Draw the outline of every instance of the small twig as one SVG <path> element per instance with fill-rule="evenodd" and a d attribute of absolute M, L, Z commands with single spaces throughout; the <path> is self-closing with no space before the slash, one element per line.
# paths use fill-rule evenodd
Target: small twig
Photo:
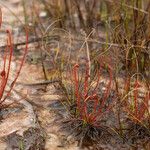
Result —
<path fill-rule="evenodd" d="M 47 80 L 45 81 L 46 80 L 34 83 L 29 83 L 25 84 L 27 83 L 16 82 L 16 84 L 20 84 L 24 86 L 33 86 L 46 85 L 55 83 L 59 83 L 61 81 L 59 80 L 52 80 L 54 81 L 50 80 Z"/>
<path fill-rule="evenodd" d="M 38 42 L 44 40 L 44 41 L 49 40 L 60 40 L 60 37 L 56 35 L 51 36 L 53 35 L 51 35 L 49 36 L 41 37 L 37 38 L 33 38 L 29 39 L 28 44 Z M 20 42 L 18 43 L 14 43 L 13 46 L 16 47 L 21 46 L 26 44 L 26 42 Z M 0 49 L 3 49 L 8 46 L 6 45 L 2 45 L 1 47 L 0 45 Z"/>

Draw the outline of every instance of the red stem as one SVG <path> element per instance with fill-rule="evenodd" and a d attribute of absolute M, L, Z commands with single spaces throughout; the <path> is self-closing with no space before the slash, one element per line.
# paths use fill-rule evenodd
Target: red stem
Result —
<path fill-rule="evenodd" d="M 77 63 L 75 66 L 74 64 L 73 72 L 74 80 L 75 90 L 75 94 L 77 101 L 76 100 L 78 110 L 80 111 L 80 100 L 79 87 L 78 73 L 78 70 L 79 66 Z"/>
<path fill-rule="evenodd" d="M 1 86 L 0 97 L 1 103 L 0 101 L 0 105 L 4 100 L 1 100 L 4 93 L 5 88 L 7 84 L 10 71 L 11 64 L 12 58 L 12 51 L 13 51 L 11 39 L 11 35 L 9 31 L 7 29 L 8 36 L 7 45 L 7 49 L 8 49 L 9 44 L 10 46 L 9 52 L 9 56 L 8 65 L 7 72 L 5 71 L 6 63 L 6 56 L 4 56 L 4 67 L 2 72 L 4 73 L 2 78 L 2 82 L 3 82 Z M 6 49 L 6 51 L 7 54 L 7 50 Z"/>
<path fill-rule="evenodd" d="M 88 65 L 86 67 L 85 79 L 84 84 L 84 98 L 85 100 L 88 95 L 88 87 L 89 73 L 89 69 L 90 69 Z"/>
<path fill-rule="evenodd" d="M 16 82 L 18 78 L 22 68 L 23 64 L 24 63 L 27 52 L 28 46 L 28 32 L 26 28 L 26 45 L 24 50 L 24 54 L 21 60 L 20 66 L 17 72 L 16 76 L 11 84 L 11 86 L 7 94 L 1 102 L 1 103 L 6 100 L 6 98 L 10 95 L 12 88 L 13 90 L 14 85 Z M 7 75 L 7 81 L 8 79 L 10 68 L 11 63 L 12 55 L 13 48 L 12 43 L 10 31 L 8 30 L 7 32 L 9 37 L 10 47 L 10 55 L 8 68 Z"/>

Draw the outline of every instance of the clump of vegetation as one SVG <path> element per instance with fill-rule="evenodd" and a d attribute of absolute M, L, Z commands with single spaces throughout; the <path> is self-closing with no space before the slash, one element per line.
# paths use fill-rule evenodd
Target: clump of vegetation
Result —
<path fill-rule="evenodd" d="M 140 92 L 140 88 L 142 88 L 142 86 L 138 80 L 137 78 L 133 86 L 134 88 L 130 90 L 128 96 L 127 95 L 128 99 L 127 101 L 126 99 L 126 106 L 127 106 L 126 110 L 128 113 L 132 121 L 134 121 L 136 123 L 140 123 L 145 125 L 146 126 L 146 124 L 143 122 L 147 121 L 148 125 L 147 126 L 150 128 L 150 124 L 149 120 L 150 118 L 150 114 L 149 105 L 150 95 L 149 91 L 146 91 L 143 96 L 143 94 L 140 95 L 142 95 L 141 97 L 139 96 Z"/>
<path fill-rule="evenodd" d="M 9 106 L 4 104 L 5 100 L 9 97 L 12 90 L 19 76 L 21 70 L 27 53 L 28 46 L 27 42 L 28 44 L 28 33 L 26 33 L 26 45 L 24 51 L 23 57 L 21 58 L 20 65 L 17 71 L 16 70 L 16 75 L 11 83 L 8 83 L 11 81 L 9 81 L 11 69 L 13 53 L 13 46 L 12 35 L 10 30 L 8 30 L 6 31 L 7 35 L 7 40 L 6 44 L 7 46 L 5 48 L 2 62 L 3 64 L 3 68 L 1 68 L 0 73 L 0 110 L 5 107 L 5 108 Z M 1 20 L 0 21 L 0 26 L 2 22 L 2 11 L 1 13 L 1 17 L 0 15 Z"/>
<path fill-rule="evenodd" d="M 75 132 L 76 137 L 79 141 L 81 140 L 85 142 L 84 140 L 91 139 L 91 143 L 93 141 L 98 141 L 103 134 L 103 133 L 107 133 L 104 135 L 111 135 L 110 128 L 102 123 L 103 122 L 102 120 L 104 116 L 110 112 L 114 105 L 115 101 L 115 95 L 111 96 L 112 90 L 113 76 L 113 72 L 111 67 L 110 65 L 105 63 L 106 62 L 101 62 L 99 67 L 95 72 L 90 74 L 90 69 L 88 63 L 85 64 L 84 67 L 80 67 L 83 65 L 75 64 L 73 67 L 72 73 L 70 75 L 70 80 L 66 79 L 62 79 L 61 88 L 62 86 L 63 91 L 66 95 L 66 100 L 67 98 L 65 105 L 67 106 L 67 110 L 69 110 L 69 119 L 64 123 L 67 123 L 68 128 L 73 129 L 73 132 Z M 102 70 L 105 69 L 108 74 L 108 82 L 105 87 L 100 87 L 102 76 Z M 100 88 L 105 88 L 105 90 L 104 91 Z M 65 83 L 70 82 L 67 84 Z"/>
<path fill-rule="evenodd" d="M 136 78 L 136 79 L 133 83 L 129 80 L 126 85 L 126 91 L 128 91 L 128 93 L 127 93 L 124 107 L 126 112 L 127 112 L 129 121 L 129 130 L 132 130 L 134 127 L 134 132 L 138 134 L 136 135 L 134 136 L 138 138 L 142 136 L 143 138 L 146 137 L 150 138 L 150 111 L 149 107 L 150 95 L 149 89 L 144 91 L 144 93 L 141 92 L 141 89 L 144 88 L 138 80 L 138 78 Z"/>
<path fill-rule="evenodd" d="M 116 130 L 119 136 L 126 142 L 130 145 L 137 147 L 136 143 L 137 144 L 141 138 L 145 144 L 147 144 L 149 140 L 150 136 L 150 112 L 149 105 L 150 97 L 149 88 L 145 89 L 144 88 L 146 87 L 139 79 L 139 77 L 138 74 L 136 78 L 132 77 L 127 77 L 125 81 L 124 82 L 124 88 L 121 95 L 119 97 L 119 112 L 118 117 L 119 127 L 119 131 L 118 129 Z M 143 90 L 143 88 L 144 89 L 144 93 Z"/>

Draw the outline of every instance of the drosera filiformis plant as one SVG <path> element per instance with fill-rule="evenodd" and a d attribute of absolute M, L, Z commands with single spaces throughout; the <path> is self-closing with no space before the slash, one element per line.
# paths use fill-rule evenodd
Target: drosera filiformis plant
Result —
<path fill-rule="evenodd" d="M 144 88 L 143 86 L 137 78 L 133 83 L 132 85 L 131 82 L 128 82 L 130 88 L 128 96 L 128 99 L 126 101 L 125 110 L 127 113 L 129 120 L 129 129 L 133 129 L 134 128 L 135 133 L 137 133 L 134 138 L 137 136 L 137 137 L 150 138 L 150 111 L 149 107 L 150 97 L 150 93 L 148 89 L 143 93 L 141 93 L 140 89 Z"/>
<path fill-rule="evenodd" d="M 12 38 L 13 40 L 12 34 L 10 30 L 6 30 L 7 36 L 6 49 L 5 47 L 4 54 L 2 60 L 3 66 L 0 70 L 0 110 L 9 106 L 4 104 L 6 99 L 10 96 L 11 92 L 12 91 L 15 84 L 18 78 L 24 63 L 27 52 L 28 46 L 28 33 L 26 28 L 26 44 L 24 49 L 24 53 L 20 61 L 19 67 L 17 71 L 16 70 L 16 74 L 11 83 L 8 82 L 10 77 L 11 65 L 12 65 L 13 49 L 13 42 Z M 0 19 L 1 17 L 0 26 L 2 22 L 2 13 L 0 9 L 1 14 L 0 12 Z M 6 89 L 8 85 L 8 89 L 6 91 Z"/>
<path fill-rule="evenodd" d="M 65 128 L 68 128 L 77 140 L 80 141 L 80 144 L 83 145 L 90 139 L 91 143 L 96 142 L 102 138 L 106 138 L 107 136 L 111 136 L 111 134 L 112 130 L 106 125 L 104 125 L 103 121 L 102 121 L 105 115 L 109 113 L 112 109 L 115 103 L 115 96 L 110 96 L 112 91 L 113 77 L 113 71 L 110 65 L 102 61 L 99 67 L 93 76 L 92 78 L 89 74 L 89 68 L 90 70 L 88 63 L 86 63 L 82 71 L 83 71 L 81 74 L 81 67 L 78 63 L 73 66 L 72 72 L 70 76 L 70 80 L 67 87 L 66 84 L 65 86 L 66 81 L 63 81 L 62 80 L 62 85 L 64 90 L 66 94 L 66 101 L 64 104 L 69 112 L 69 116 L 68 119 L 63 122 Z M 101 74 L 104 69 L 108 72 L 108 80 L 105 87 L 105 90 L 100 89 L 101 79 Z"/>

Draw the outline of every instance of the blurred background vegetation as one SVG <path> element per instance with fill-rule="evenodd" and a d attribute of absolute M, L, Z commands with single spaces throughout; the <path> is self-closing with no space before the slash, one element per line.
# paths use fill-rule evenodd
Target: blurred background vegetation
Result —
<path fill-rule="evenodd" d="M 71 31 L 77 34 L 83 33 L 90 36 L 87 38 L 94 38 L 103 45 L 104 52 L 111 45 L 111 51 L 110 55 L 117 60 L 122 63 L 121 69 L 126 70 L 127 74 L 131 75 L 135 73 L 140 73 L 146 77 L 146 78 L 150 79 L 149 71 L 150 69 L 150 49 L 150 30 L 150 0 L 37 0 L 39 1 L 33 0 L 32 3 L 24 0 L 22 0 L 24 11 L 24 18 L 26 25 L 32 22 L 32 26 L 40 30 L 42 35 L 48 31 L 48 25 L 50 26 L 54 23 L 56 28 L 60 28 L 67 31 Z M 93 28 L 95 32 L 94 35 L 89 33 L 93 32 Z M 31 12 L 26 8 L 31 7 Z M 100 41 L 100 36 L 103 39 Z M 29 15 L 30 12 L 33 15 Z M 46 24 L 44 22 L 45 20 Z M 111 53 L 114 52 L 114 54 Z"/>

